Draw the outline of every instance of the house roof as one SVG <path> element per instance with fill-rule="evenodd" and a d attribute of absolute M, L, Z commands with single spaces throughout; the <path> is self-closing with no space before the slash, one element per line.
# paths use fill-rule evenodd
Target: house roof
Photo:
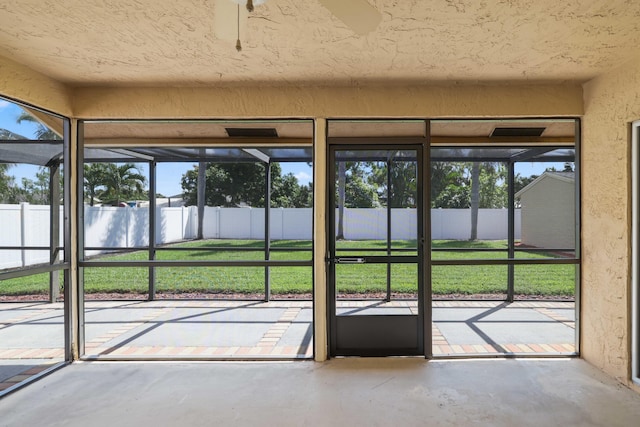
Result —
<path fill-rule="evenodd" d="M 640 2 L 624 0 L 513 1 L 489 0 L 480 2 L 468 0 L 426 2 L 418 0 L 307 0 L 267 0 L 250 14 L 230 0 L 177 1 L 173 0 L 140 0 L 133 2 L 88 2 L 80 0 L 23 0 L 4 3 L 0 11 L 0 55 L 40 72 L 70 86 L 125 86 L 298 85 L 423 84 L 427 82 L 504 82 L 545 83 L 584 82 L 627 62 L 640 43 Z M 235 48 L 238 31 L 243 45 L 240 53 Z"/>
<path fill-rule="evenodd" d="M 515 197 L 521 197 L 521 195 L 533 188 L 540 182 L 545 179 L 552 179 L 564 182 L 575 183 L 575 172 L 562 172 L 550 171 L 546 171 L 534 180 L 515 194 Z"/>

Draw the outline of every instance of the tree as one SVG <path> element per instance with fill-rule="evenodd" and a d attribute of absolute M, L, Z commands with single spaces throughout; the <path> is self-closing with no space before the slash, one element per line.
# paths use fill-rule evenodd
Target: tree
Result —
<path fill-rule="evenodd" d="M 369 183 L 374 185 L 377 193 L 377 199 L 386 201 L 393 208 L 399 208 L 416 207 L 417 203 L 417 164 L 413 161 L 393 161 L 389 162 L 375 162 L 371 164 L 372 173 L 369 179 Z M 387 181 L 388 177 L 392 188 L 388 189 Z"/>
<path fill-rule="evenodd" d="M 440 208 L 471 209 L 471 229 L 470 240 L 477 240 L 477 231 L 478 211 L 482 208 L 505 208 L 508 204 L 507 166 L 503 163 L 495 162 L 431 162 L 431 208 Z"/>
<path fill-rule="evenodd" d="M 198 216 L 197 239 L 202 240 L 204 237 L 204 221 L 206 185 L 206 176 L 207 162 L 201 161 L 198 165 L 198 170 L 196 190 L 196 198 L 197 210 Z M 201 148 L 201 155 L 205 155 L 205 150 Z"/>
<path fill-rule="evenodd" d="M 298 207 L 311 207 L 312 201 L 311 187 L 306 185 L 302 185 L 298 183 L 298 179 L 291 173 L 283 175 L 279 173 L 274 176 L 272 164 L 272 180 L 271 205 L 274 207 L 293 208 Z"/>
<path fill-rule="evenodd" d="M 515 175 L 514 180 L 514 193 L 517 193 L 532 182 L 537 178 L 538 178 L 538 175 L 532 175 L 528 177 L 522 177 L 519 173 Z"/>
<path fill-rule="evenodd" d="M 501 208 L 507 206 L 508 194 L 508 186 L 506 181 L 507 173 L 505 164 L 496 162 L 472 162 L 470 166 L 470 176 L 471 198 L 470 202 L 471 214 L 471 227 L 470 240 L 477 240 L 477 234 L 478 212 L 480 208 Z"/>
<path fill-rule="evenodd" d="M 13 196 L 15 185 L 14 177 L 8 174 L 7 172 L 12 165 L 10 164 L 0 164 L 0 203 L 15 203 Z"/>
<path fill-rule="evenodd" d="M 507 168 L 505 163 L 489 163 L 485 162 L 480 165 L 480 193 L 479 208 L 492 209 L 503 208 L 508 206 L 508 195 Z"/>
<path fill-rule="evenodd" d="M 231 207 L 242 206 L 265 207 L 265 188 L 266 168 L 264 163 L 207 163 L 205 174 L 206 179 L 204 202 L 206 206 L 216 206 Z M 311 186 L 301 186 L 293 174 L 282 175 L 282 170 L 279 163 L 271 163 L 271 207 L 310 207 Z M 197 189 L 200 166 L 195 166 L 182 176 L 181 184 L 186 205 L 197 205 Z"/>
<path fill-rule="evenodd" d="M 48 204 L 50 191 L 49 187 L 50 183 L 50 172 L 49 168 L 41 166 L 36 174 L 35 179 L 23 178 L 19 187 L 16 183 L 14 178 L 6 173 L 11 164 L 0 164 L 0 202 L 9 203 L 15 203 L 26 202 L 34 204 Z M 23 111 L 16 120 L 17 124 L 26 121 L 35 123 L 37 127 L 34 133 L 35 138 L 39 140 L 61 140 L 60 136 L 45 126 L 33 116 L 25 111 Z M 0 140 L 26 140 L 31 139 L 24 136 L 5 129 L 0 129 Z M 63 191 L 61 185 L 60 195 Z"/>
<path fill-rule="evenodd" d="M 29 113 L 24 110 L 17 118 L 17 123 L 21 123 L 24 121 L 30 122 L 36 124 L 37 127 L 35 131 L 34 136 L 39 140 L 62 140 L 61 136 L 46 126 L 41 123 L 38 119 Z"/>
<path fill-rule="evenodd" d="M 15 192 L 16 186 L 14 177 L 7 173 L 8 169 L 14 165 L 3 162 L 0 166 L 0 202 L 5 203 L 17 203 L 15 196 Z M 10 131 L 6 129 L 0 129 L 0 140 L 24 140 L 28 138 Z"/>
<path fill-rule="evenodd" d="M 143 198 L 147 197 L 144 193 L 144 187 L 146 183 L 146 177 L 142 175 L 136 165 L 132 163 L 125 163 L 120 165 L 112 163 L 105 163 L 105 171 L 103 184 L 105 189 L 100 195 L 101 198 L 117 206 L 123 201 L 130 199 Z"/>
<path fill-rule="evenodd" d="M 94 206 L 94 203 L 99 194 L 105 190 L 104 182 L 107 169 L 106 164 L 101 163 L 84 164 L 84 187 L 85 199 L 88 198 L 89 206 Z"/>
<path fill-rule="evenodd" d="M 249 206 L 260 207 L 264 206 L 264 183 L 265 175 L 264 165 L 251 163 L 207 163 L 205 174 L 205 189 L 204 206 L 238 206 L 245 204 Z M 183 190 L 183 196 L 187 205 L 198 205 L 197 196 L 198 174 L 201 167 L 197 166 L 183 174 L 181 182 Z"/>
<path fill-rule="evenodd" d="M 487 162 L 432 162 L 431 171 L 431 208 L 455 208 L 459 209 L 471 207 L 472 185 L 474 181 L 478 183 L 477 203 L 479 208 L 503 208 L 508 206 L 508 199 L 507 166 L 503 163 Z M 478 166 L 474 171 L 474 165 Z"/>
<path fill-rule="evenodd" d="M 457 209 L 468 208 L 470 205 L 470 194 L 469 181 L 466 175 L 467 168 L 467 164 L 462 162 L 431 162 L 431 178 L 430 182 L 431 200 L 431 208 L 448 208 Z"/>
<path fill-rule="evenodd" d="M 471 166 L 471 174 L 470 178 L 471 182 L 471 196 L 470 200 L 471 216 L 471 227 L 470 240 L 477 240 L 477 227 L 479 207 L 480 197 L 480 162 L 473 162 Z"/>
<path fill-rule="evenodd" d="M 340 240 L 344 240 L 344 214 L 346 195 L 346 162 L 343 161 L 338 163 L 338 174 L 337 193 L 338 215 L 338 227 L 336 239 Z"/>
<path fill-rule="evenodd" d="M 27 178 L 23 178 L 22 182 L 25 193 L 29 195 L 27 201 L 32 204 L 44 205 L 49 203 L 49 189 L 50 179 L 49 181 L 50 174 L 49 169 L 41 166 L 36 174 L 36 179 L 32 180 Z"/>
<path fill-rule="evenodd" d="M 381 206 L 377 189 L 371 178 L 371 162 L 346 162 L 346 172 L 345 195 L 344 205 L 348 208 L 372 208 Z"/>
<path fill-rule="evenodd" d="M 338 212 L 338 227 L 336 235 L 336 240 L 344 239 L 344 208 L 368 208 L 380 206 L 376 185 L 372 180 L 371 174 L 375 164 L 374 162 L 356 162 L 340 161 L 338 164 L 338 173 L 335 198 L 336 197 Z"/>

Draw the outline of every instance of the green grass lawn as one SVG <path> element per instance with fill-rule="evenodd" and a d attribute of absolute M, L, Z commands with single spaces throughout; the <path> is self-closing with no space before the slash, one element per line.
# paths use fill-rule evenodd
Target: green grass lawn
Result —
<path fill-rule="evenodd" d="M 156 267 L 156 288 L 158 293 L 232 293 L 259 294 L 264 292 L 265 269 L 261 267 Z M 506 294 L 507 266 L 432 266 L 432 287 L 434 295 L 459 294 Z M 158 250 L 157 260 L 264 260 L 263 242 L 244 240 L 208 240 L 187 242 L 169 246 L 171 248 L 203 248 L 208 250 Z M 574 296 L 575 265 L 527 265 L 515 267 L 515 294 L 534 295 Z M 148 289 L 148 267 L 90 267 L 84 269 L 85 291 L 89 293 L 146 293 Z M 335 266 L 339 293 L 360 294 L 386 291 L 387 264 L 343 264 Z M 432 252 L 432 260 L 446 260 L 495 259 L 506 258 L 506 241 L 433 241 L 431 247 L 445 250 Z M 275 295 L 290 294 L 309 294 L 312 290 L 312 267 L 271 267 L 271 291 Z M 48 274 L 41 274 L 0 282 L 0 294 L 8 295 L 48 293 Z M 392 264 L 391 269 L 392 292 L 417 293 L 417 268 L 415 264 Z M 337 255 L 344 256 L 383 255 L 386 245 L 385 241 L 339 241 Z M 274 260 L 311 260 L 311 241 L 272 241 L 272 248 L 307 248 L 307 251 L 273 251 L 270 258 Z M 101 261 L 147 260 L 148 255 L 146 251 L 100 256 Z M 415 255 L 416 241 L 393 241 L 394 255 Z M 519 253 L 518 258 L 549 258 L 557 255 L 544 253 Z M 479 249 L 468 251 L 446 250 L 457 248 Z M 248 251 L 234 251 L 227 248 L 244 248 Z M 483 249 L 501 249 L 497 252 L 480 251 Z M 356 252 L 343 250 L 347 248 L 359 250 Z"/>

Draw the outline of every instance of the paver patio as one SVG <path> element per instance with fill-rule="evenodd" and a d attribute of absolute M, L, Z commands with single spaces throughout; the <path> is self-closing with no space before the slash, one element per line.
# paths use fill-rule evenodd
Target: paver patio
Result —
<path fill-rule="evenodd" d="M 85 306 L 85 359 L 284 359 L 309 358 L 313 356 L 312 302 L 294 300 L 263 302 L 236 301 L 163 300 L 159 301 L 86 301 Z M 540 301 L 507 303 L 495 301 L 433 301 L 433 356 L 520 355 L 570 355 L 575 353 L 574 303 Z M 64 359 L 63 303 L 5 303 L 0 306 L 0 392 Z M 416 301 L 337 301 L 338 313 L 344 315 L 417 313 Z"/>

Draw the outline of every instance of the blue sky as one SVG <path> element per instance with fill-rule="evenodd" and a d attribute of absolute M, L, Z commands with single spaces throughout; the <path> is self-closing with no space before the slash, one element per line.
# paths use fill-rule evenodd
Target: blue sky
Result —
<path fill-rule="evenodd" d="M 169 164 L 159 164 L 157 168 L 157 191 L 166 196 L 178 195 L 182 192 L 180 181 L 183 174 L 194 165 L 190 163 L 171 163 Z M 0 99 L 0 127 L 27 137 L 33 137 L 37 128 L 35 124 L 27 122 L 19 124 L 15 121 L 22 111 L 20 107 L 10 102 Z M 301 184 L 308 184 L 312 177 L 312 168 L 305 163 L 282 163 L 283 174 L 291 173 L 296 176 Z M 554 166 L 561 171 L 564 165 L 560 163 L 524 163 L 516 164 L 516 172 L 523 176 L 539 175 L 548 167 Z M 8 173 L 15 177 L 16 182 L 20 183 L 23 177 L 34 179 L 39 167 L 30 165 L 17 165 L 10 168 Z M 140 170 L 148 176 L 148 169 L 146 164 L 140 164 Z"/>
<path fill-rule="evenodd" d="M 23 111 L 20 107 L 15 104 L 5 100 L 0 99 L 0 128 L 6 129 L 12 132 L 28 137 L 33 137 L 37 126 L 32 123 L 23 121 L 22 123 L 18 124 L 16 120 Z"/>
<path fill-rule="evenodd" d="M 20 107 L 13 103 L 0 99 L 0 128 L 5 129 L 28 138 L 33 137 L 37 127 L 34 123 L 27 122 L 17 123 L 17 119 L 23 111 Z M 38 170 L 38 166 L 28 165 L 15 165 L 9 169 L 8 174 L 15 177 L 15 181 L 20 184 L 21 178 L 26 177 L 33 180 L 35 179 L 35 175 Z"/>

